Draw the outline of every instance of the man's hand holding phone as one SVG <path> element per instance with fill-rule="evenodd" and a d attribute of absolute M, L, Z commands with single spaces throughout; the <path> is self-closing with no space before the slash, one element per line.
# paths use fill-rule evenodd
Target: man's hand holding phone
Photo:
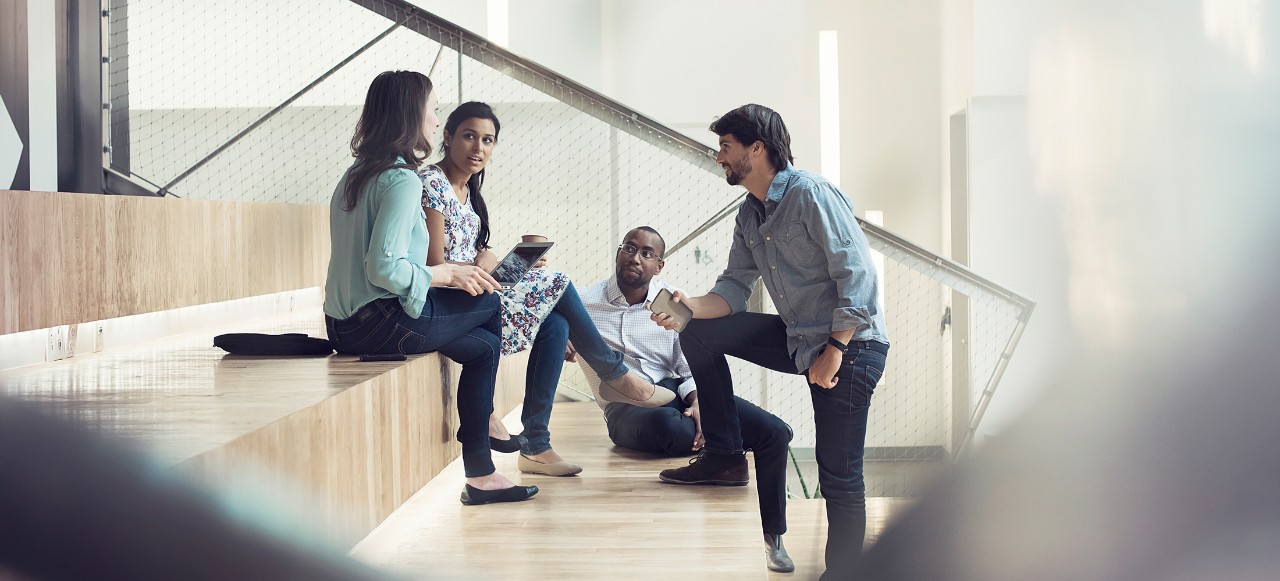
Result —
<path fill-rule="evenodd" d="M 677 290 L 673 293 L 666 289 L 662 289 L 650 304 L 651 318 L 657 324 L 665 329 L 679 332 L 684 330 L 688 323 L 693 317 L 693 310 L 685 302 L 687 298 L 683 291 Z"/>

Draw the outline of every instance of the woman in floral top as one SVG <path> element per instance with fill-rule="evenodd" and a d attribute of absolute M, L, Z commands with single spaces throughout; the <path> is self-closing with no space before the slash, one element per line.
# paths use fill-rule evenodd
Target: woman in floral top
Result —
<path fill-rule="evenodd" d="M 564 273 L 542 269 L 546 261 L 540 261 L 514 288 L 501 291 L 502 353 L 508 355 L 531 347 L 522 415 L 524 430 L 520 437 L 503 440 L 507 430 L 496 416 L 490 420 L 491 444 L 495 450 L 509 452 L 520 449 L 519 467 L 520 471 L 561 476 L 579 473 L 582 467 L 567 462 L 551 449 L 548 424 L 567 342 L 571 339 L 579 355 L 620 395 L 623 402 L 646 407 L 662 406 L 674 397 L 670 390 L 657 389 L 626 367 L 622 354 L 607 346 L 589 317 L 572 283 Z M 492 109 L 482 102 L 463 103 L 449 117 L 444 126 L 443 160 L 418 172 L 423 182 L 423 203 L 430 240 L 427 260 L 428 266 L 449 262 L 475 265 L 492 271 L 499 259 L 490 249 L 488 212 L 481 193 L 486 166 L 498 138 L 500 124 Z"/>

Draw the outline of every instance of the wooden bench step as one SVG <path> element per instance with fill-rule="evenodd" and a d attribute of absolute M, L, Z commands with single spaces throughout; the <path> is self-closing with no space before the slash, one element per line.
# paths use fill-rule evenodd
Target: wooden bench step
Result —
<path fill-rule="evenodd" d="M 321 313 L 312 311 L 93 354 L 0 372 L 0 393 L 39 404 L 54 414 L 123 441 L 167 465 L 234 497 L 265 507 L 281 507 L 288 518 L 299 518 L 337 546 L 350 547 L 461 453 L 454 439 L 458 421 L 453 396 L 459 367 L 437 355 L 412 356 L 407 362 L 363 363 L 351 356 L 316 358 L 253 358 L 232 356 L 212 346 L 212 335 L 226 331 L 297 332 L 324 337 Z M 509 411 L 523 397 L 524 356 L 505 360 L 500 369 L 498 410 Z"/>

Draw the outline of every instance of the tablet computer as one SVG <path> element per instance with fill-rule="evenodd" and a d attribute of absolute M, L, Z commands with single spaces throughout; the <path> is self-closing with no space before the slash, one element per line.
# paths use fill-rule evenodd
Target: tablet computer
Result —
<path fill-rule="evenodd" d="M 503 289 L 508 289 L 513 287 L 523 278 L 527 271 L 533 267 L 553 245 L 553 242 L 523 242 L 515 245 L 490 273 Z"/>

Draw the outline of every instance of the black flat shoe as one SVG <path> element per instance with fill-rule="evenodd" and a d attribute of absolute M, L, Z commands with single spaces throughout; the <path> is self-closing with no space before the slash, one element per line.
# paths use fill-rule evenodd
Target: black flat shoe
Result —
<path fill-rule="evenodd" d="M 491 437 L 489 439 L 491 450 L 502 453 L 511 453 L 520 451 L 523 445 L 527 445 L 527 439 L 520 435 L 513 435 L 507 439 L 502 440 Z"/>
<path fill-rule="evenodd" d="M 537 494 L 538 490 L 537 486 L 522 486 L 518 485 L 503 489 L 490 491 L 478 489 L 466 483 L 459 499 L 463 505 L 479 505 L 502 502 L 517 502 L 527 500 Z"/>

